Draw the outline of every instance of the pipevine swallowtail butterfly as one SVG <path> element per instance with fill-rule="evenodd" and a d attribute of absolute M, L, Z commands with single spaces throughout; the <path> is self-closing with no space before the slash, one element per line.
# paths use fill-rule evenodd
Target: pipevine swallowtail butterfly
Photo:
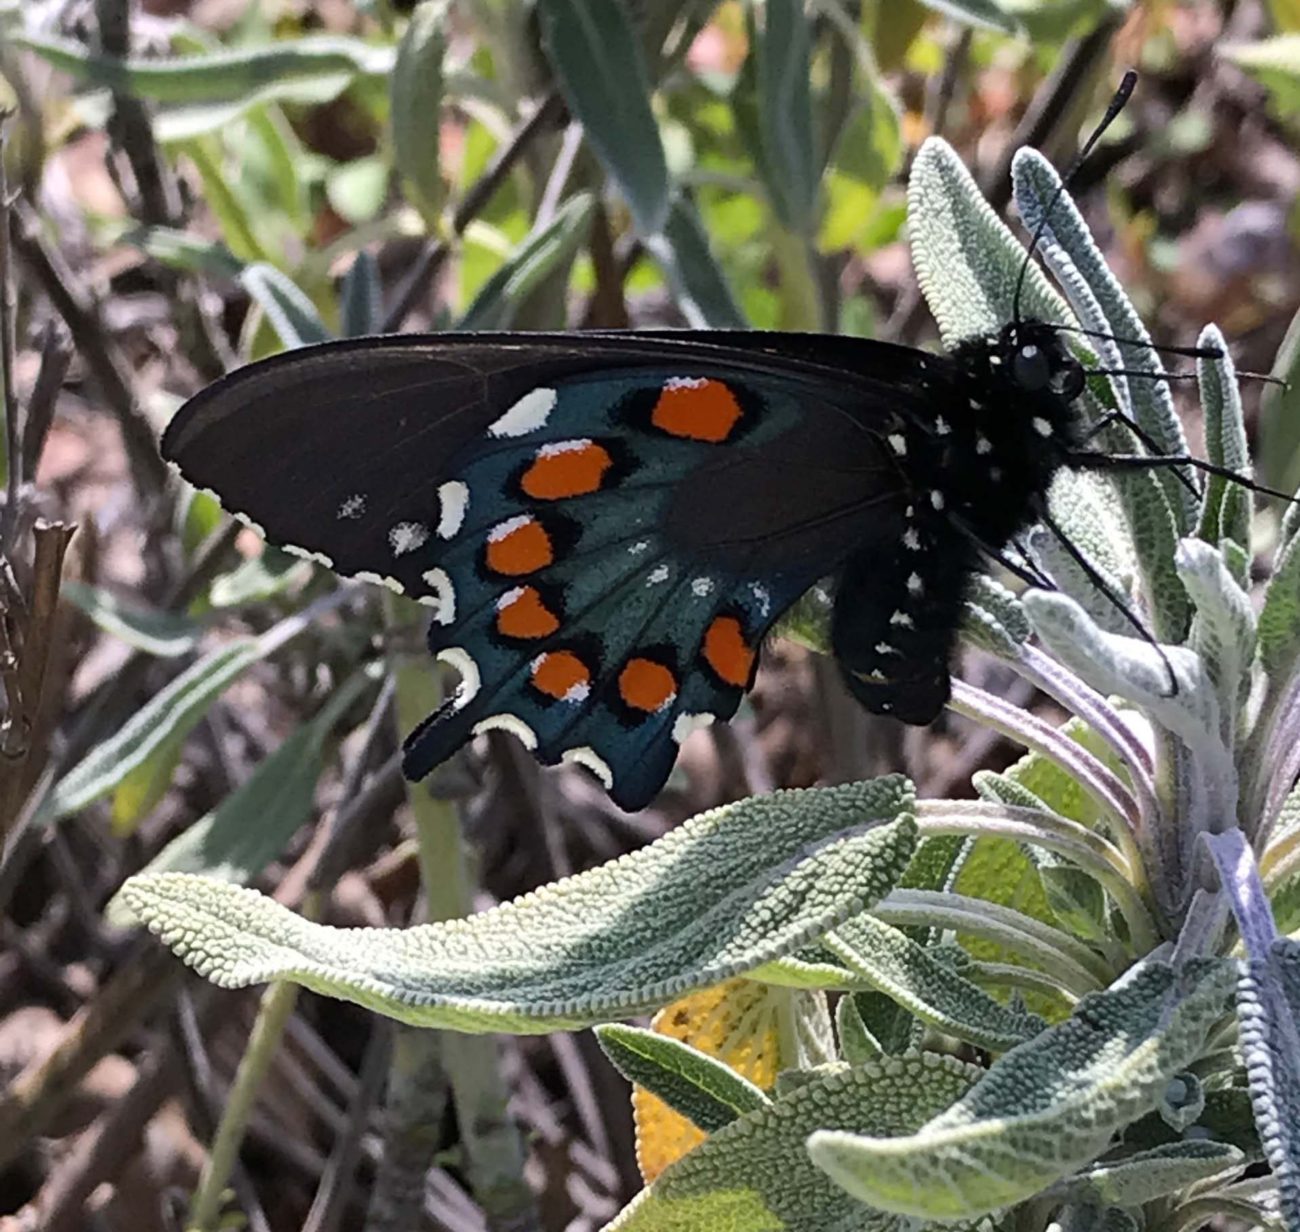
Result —
<path fill-rule="evenodd" d="M 1086 375 L 1054 326 L 1026 318 L 942 354 L 858 338 L 749 332 L 452 334 L 384 337 L 308 346 L 240 369 L 196 395 L 167 427 L 161 451 L 186 477 L 259 526 L 269 540 L 316 556 L 338 572 L 384 582 L 431 607 L 430 649 L 460 672 L 459 690 L 406 739 L 405 773 L 420 779 L 478 732 L 511 730 L 546 764 L 572 760 L 593 770 L 619 805 L 632 810 L 648 804 L 670 772 L 683 737 L 697 726 L 732 716 L 754 678 L 761 641 L 778 617 L 820 578 L 834 579 L 831 646 L 851 690 L 868 710 L 927 725 L 950 697 L 949 667 L 967 588 L 982 551 L 995 555 L 1046 512 L 1045 493 L 1060 468 L 1105 464 L 1106 456 L 1090 451 L 1079 401 Z"/>

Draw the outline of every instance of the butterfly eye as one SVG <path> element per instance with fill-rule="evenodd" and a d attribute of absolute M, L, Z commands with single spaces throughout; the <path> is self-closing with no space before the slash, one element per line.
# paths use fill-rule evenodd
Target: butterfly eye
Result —
<path fill-rule="evenodd" d="M 1026 390 L 1035 391 L 1046 388 L 1050 383 L 1052 375 L 1052 366 L 1048 357 L 1036 344 L 1025 344 L 1018 349 L 1013 360 L 1013 370 L 1016 381 Z"/>

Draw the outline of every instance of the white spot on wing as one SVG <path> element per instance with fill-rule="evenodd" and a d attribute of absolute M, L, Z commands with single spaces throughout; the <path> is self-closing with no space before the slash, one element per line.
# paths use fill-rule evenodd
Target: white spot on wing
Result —
<path fill-rule="evenodd" d="M 942 492 L 933 489 L 930 493 L 930 500 L 932 505 L 935 510 L 943 510 L 945 501 Z"/>
<path fill-rule="evenodd" d="M 580 746 L 563 751 L 561 761 L 583 766 L 593 773 L 607 791 L 612 789 L 614 780 L 613 772 L 608 763 L 589 746 Z"/>
<path fill-rule="evenodd" d="M 697 597 L 703 598 L 709 595 L 714 590 L 714 582 L 712 578 L 702 576 L 693 579 L 691 585 L 692 593 Z"/>
<path fill-rule="evenodd" d="M 715 715 L 706 712 L 698 713 L 683 712 L 675 719 L 671 732 L 672 739 L 678 744 L 682 744 L 693 731 L 710 726 L 715 721 Z"/>
<path fill-rule="evenodd" d="M 498 524 L 491 529 L 487 537 L 489 542 L 497 542 L 506 537 L 521 527 L 530 523 L 532 519 L 529 515 L 521 514 L 510 518 Z"/>
<path fill-rule="evenodd" d="M 639 540 L 631 545 L 628 549 L 629 555 L 638 555 L 647 550 L 650 545 L 648 540 Z"/>
<path fill-rule="evenodd" d="M 752 583 L 750 589 L 752 594 L 759 603 L 761 614 L 764 618 L 770 613 L 771 607 L 771 595 L 767 588 L 758 583 Z"/>
<path fill-rule="evenodd" d="M 557 392 L 552 388 L 541 387 L 530 391 L 524 395 L 508 410 L 488 427 L 488 435 L 495 438 L 523 436 L 544 426 L 557 403 Z"/>
<path fill-rule="evenodd" d="M 893 433 L 888 436 L 889 444 L 897 456 L 905 456 L 907 452 L 907 444 L 905 436 L 900 433 Z"/>
<path fill-rule="evenodd" d="M 707 383 L 707 379 L 700 377 L 671 377 L 666 380 L 663 388 L 667 390 L 686 389 L 695 389 L 704 387 Z"/>
<path fill-rule="evenodd" d="M 553 442 L 542 445 L 537 452 L 537 458 L 545 458 L 572 452 L 576 452 L 584 450 L 591 446 L 593 442 L 590 438 L 581 438 L 557 442 Z"/>
<path fill-rule="evenodd" d="M 440 538 L 450 539 L 458 532 L 463 524 L 468 505 L 469 493 L 467 485 L 460 480 L 451 480 L 440 485 L 437 492 L 440 513 L 436 531 Z"/>
<path fill-rule="evenodd" d="M 874 648 L 875 652 L 883 656 L 897 654 L 898 652 L 895 647 L 882 641 L 876 644 Z"/>
<path fill-rule="evenodd" d="M 987 455 L 992 451 L 993 447 L 988 438 L 981 434 L 977 436 L 975 448 L 978 455 Z"/>
<path fill-rule="evenodd" d="M 940 436 L 944 436 L 950 434 L 951 428 L 943 416 L 937 416 L 934 425 L 935 433 Z"/>
<path fill-rule="evenodd" d="M 405 594 L 405 588 L 398 580 L 390 576 L 382 576 L 371 571 L 358 571 L 354 576 L 361 581 L 385 587 L 398 594 Z"/>
<path fill-rule="evenodd" d="M 421 523 L 409 521 L 396 524 L 390 528 L 388 536 L 390 546 L 395 556 L 402 556 L 420 548 L 429 539 L 429 528 Z"/>
<path fill-rule="evenodd" d="M 920 575 L 914 572 L 907 578 L 907 588 L 909 592 L 914 595 L 920 595 L 924 589 L 924 585 Z"/>
<path fill-rule="evenodd" d="M 340 504 L 336 515 L 339 520 L 352 520 L 361 518 L 365 512 L 366 502 L 366 495 L 359 493 L 354 493 L 343 500 Z"/>
<path fill-rule="evenodd" d="M 479 735 L 494 729 L 506 731 L 516 736 L 527 750 L 535 750 L 538 742 L 536 734 L 530 726 L 516 715 L 501 713 L 484 717 L 472 726 L 472 734 Z"/>
<path fill-rule="evenodd" d="M 667 580 L 670 574 L 669 567 L 665 564 L 659 564 L 647 577 L 647 586 L 652 586 L 663 582 Z"/>
<path fill-rule="evenodd" d="M 283 550 L 295 556 L 321 564 L 328 568 L 333 568 L 333 560 L 324 554 L 297 546 L 285 544 Z"/>
<path fill-rule="evenodd" d="M 453 702 L 455 709 L 463 709 L 477 694 L 481 686 L 481 676 L 475 660 L 462 647 L 449 647 L 437 653 L 436 659 L 449 664 L 460 675 L 460 683 L 454 696 Z"/>
<path fill-rule="evenodd" d="M 434 593 L 420 598 L 420 602 L 435 608 L 434 620 L 440 625 L 449 625 L 454 622 L 456 608 L 454 586 L 448 574 L 440 568 L 433 568 L 423 574 L 422 579 Z"/>
<path fill-rule="evenodd" d="M 919 551 L 921 548 L 921 541 L 918 532 L 913 528 L 909 527 L 904 533 L 902 538 L 905 547 L 911 551 Z"/>
<path fill-rule="evenodd" d="M 890 620 L 891 625 L 899 626 L 909 628 L 913 627 L 914 623 L 911 617 L 906 613 L 900 610 L 897 610 L 892 613 Z"/>

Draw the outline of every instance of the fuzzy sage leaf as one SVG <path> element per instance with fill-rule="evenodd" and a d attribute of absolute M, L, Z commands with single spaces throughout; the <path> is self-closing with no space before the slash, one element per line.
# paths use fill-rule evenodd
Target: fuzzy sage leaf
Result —
<path fill-rule="evenodd" d="M 338 930 L 311 923 L 250 891 L 174 874 L 130 879 L 121 893 L 136 915 L 202 975 L 227 988 L 284 978 L 414 1024 L 477 1031 L 541 1032 L 579 1027 L 656 1008 L 693 988 L 712 985 L 795 951 L 872 904 L 897 882 L 914 850 L 916 834 L 910 785 L 898 777 L 840 787 L 775 793 L 703 813 L 645 849 L 470 918 L 405 930 Z"/>

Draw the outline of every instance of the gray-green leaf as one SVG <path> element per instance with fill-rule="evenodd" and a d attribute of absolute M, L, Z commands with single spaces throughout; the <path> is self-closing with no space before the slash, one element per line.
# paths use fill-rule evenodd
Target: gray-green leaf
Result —
<path fill-rule="evenodd" d="M 570 110 L 583 125 L 589 141 L 604 168 L 627 201 L 640 234 L 647 237 L 660 231 L 668 218 L 671 188 L 662 142 L 649 99 L 649 82 L 641 48 L 623 0 L 539 0 L 538 6 L 547 52 Z"/>
<path fill-rule="evenodd" d="M 700 815 L 645 849 L 470 918 L 405 930 L 337 930 L 309 923 L 257 893 L 176 874 L 131 879 L 122 893 L 136 915 L 206 977 L 228 988 L 284 978 L 412 1023 L 471 1031 L 540 1032 L 581 1027 L 646 1011 L 796 951 L 873 903 L 897 882 L 917 841 L 910 784 L 897 777 L 832 788 L 783 792 L 740 802 Z"/>
<path fill-rule="evenodd" d="M 1095 1157 L 1118 1129 L 1156 1105 L 1170 1078 L 1195 1058 L 1233 987 L 1234 963 L 1209 959 L 1181 970 L 1152 961 L 1108 990 L 1083 998 L 1070 1019 L 1002 1057 L 964 1098 L 909 1137 L 859 1136 L 841 1132 L 819 1132 L 809 1142 L 814 1161 L 861 1201 L 884 1210 L 931 1219 L 967 1219 L 1025 1200 Z"/>
<path fill-rule="evenodd" d="M 814 1079 L 766 1107 L 738 1118 L 667 1169 L 656 1182 L 607 1226 L 604 1232 L 825 1232 L 905 1232 L 906 1220 L 861 1206 L 812 1166 L 803 1148 L 807 1137 L 818 1130 L 832 1129 L 848 1134 L 898 1135 L 911 1133 L 916 1126 L 962 1097 L 980 1071 L 944 1054 L 914 1052 Z"/>

